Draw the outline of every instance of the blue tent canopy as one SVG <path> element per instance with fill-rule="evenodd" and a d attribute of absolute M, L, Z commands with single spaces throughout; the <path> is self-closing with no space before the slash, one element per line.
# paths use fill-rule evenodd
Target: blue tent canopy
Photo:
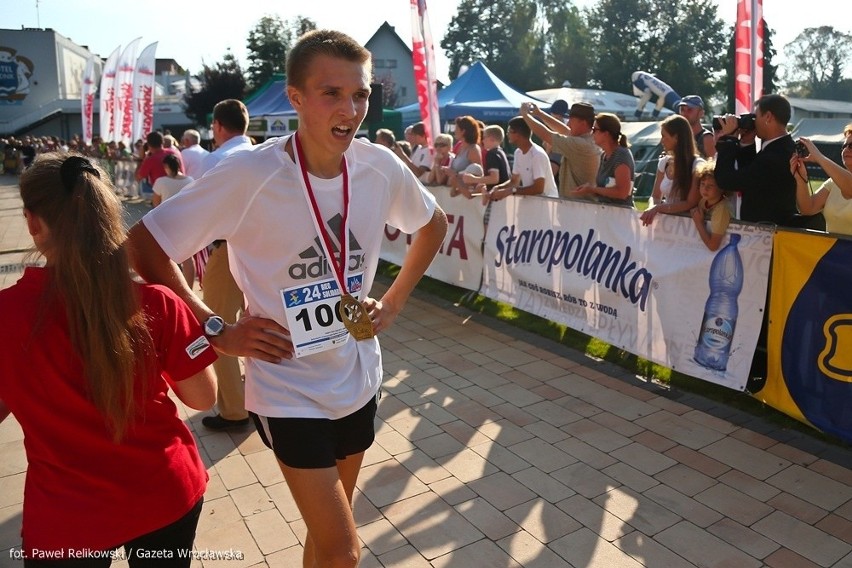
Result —
<path fill-rule="evenodd" d="M 285 92 L 286 86 L 286 81 L 282 79 L 280 80 L 272 80 L 260 89 L 257 92 L 246 104 L 250 118 L 272 115 L 279 115 L 295 112 Z"/>
<path fill-rule="evenodd" d="M 463 74 L 458 77 L 445 88 L 438 92 L 438 103 L 441 121 L 450 121 L 460 116 L 469 115 L 484 122 L 504 122 L 519 114 L 520 105 L 525 102 L 533 102 L 539 105 L 547 104 L 542 101 L 515 89 L 504 82 L 495 75 L 481 62 L 477 61 Z M 403 114 L 403 125 L 407 125 L 421 120 L 419 102 L 396 109 Z"/>

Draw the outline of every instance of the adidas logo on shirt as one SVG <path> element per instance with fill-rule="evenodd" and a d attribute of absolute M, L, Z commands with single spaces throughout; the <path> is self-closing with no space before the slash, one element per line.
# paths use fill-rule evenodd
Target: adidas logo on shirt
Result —
<path fill-rule="evenodd" d="M 319 237 L 315 237 L 312 245 L 301 252 L 298 257 L 306 262 L 298 262 L 291 265 L 288 270 L 289 276 L 295 280 L 316 279 L 333 274 L 333 270 L 324 254 L 321 242 Z M 361 246 L 350 229 L 348 237 L 349 253 L 347 265 L 347 272 L 357 272 L 363 269 L 366 259 Z M 327 222 L 327 226 L 332 239 L 332 254 L 339 254 L 340 248 L 339 237 L 342 220 L 342 216 L 338 214 Z"/>

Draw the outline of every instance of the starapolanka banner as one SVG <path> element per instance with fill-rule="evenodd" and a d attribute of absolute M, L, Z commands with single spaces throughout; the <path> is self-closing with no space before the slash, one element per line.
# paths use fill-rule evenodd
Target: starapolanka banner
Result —
<path fill-rule="evenodd" d="M 493 205 L 486 235 L 482 294 L 588 334 L 627 351 L 680 372 L 738 390 L 744 390 L 763 317 L 772 246 L 772 229 L 732 223 L 722 247 L 713 253 L 702 244 L 690 217 L 658 215 L 650 227 L 643 226 L 635 209 L 542 198 L 507 198 Z"/>

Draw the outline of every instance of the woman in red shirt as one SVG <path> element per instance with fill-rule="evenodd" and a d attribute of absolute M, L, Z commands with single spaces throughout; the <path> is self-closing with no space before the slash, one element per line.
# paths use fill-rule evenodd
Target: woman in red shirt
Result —
<path fill-rule="evenodd" d="M 131 566 L 191 566 L 191 552 L 208 476 L 192 437 L 168 395 L 169 387 L 188 407 L 209 409 L 215 401 L 215 379 L 208 365 L 217 357 L 189 308 L 167 288 L 136 283 L 130 277 L 121 207 L 105 172 L 81 156 L 53 153 L 41 155 L 19 179 L 27 226 L 39 254 L 45 258 L 45 268 L 28 267 L 18 283 L 0 292 L 0 309 L 5 321 L 0 330 L 0 420 L 10 411 L 23 428 L 28 466 L 24 495 L 22 536 L 26 567 L 60 566 L 108 566 L 113 558 L 127 558 Z"/>

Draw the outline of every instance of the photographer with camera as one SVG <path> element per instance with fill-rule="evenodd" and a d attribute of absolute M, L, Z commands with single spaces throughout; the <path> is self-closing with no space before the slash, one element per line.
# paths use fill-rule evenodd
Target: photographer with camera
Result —
<path fill-rule="evenodd" d="M 841 153 L 842 162 L 846 169 L 823 155 L 815 145 L 808 138 L 800 138 L 796 143 L 798 152 L 790 159 L 790 167 L 797 184 L 797 203 L 800 212 L 805 215 L 824 212 L 827 232 L 852 235 L 852 165 L 852 122 L 843 129 L 844 140 Z M 830 177 L 815 192 L 811 193 L 805 162 L 813 162 L 819 164 Z"/>
<path fill-rule="evenodd" d="M 755 104 L 755 115 L 743 115 L 739 117 L 730 114 L 717 118 L 721 127 L 716 145 L 717 153 L 715 175 L 718 185 L 726 191 L 739 191 L 742 195 L 740 218 L 745 221 L 773 223 L 780 226 L 813 228 L 824 231 L 824 220 L 821 215 L 809 217 L 797 214 L 796 195 L 796 183 L 790 171 L 790 159 L 795 152 L 795 145 L 786 128 L 791 116 L 791 106 L 786 98 L 776 93 L 762 96 Z M 761 148 L 758 153 L 753 142 L 755 135 L 762 140 Z"/>
<path fill-rule="evenodd" d="M 763 95 L 756 103 L 754 115 L 726 115 L 719 118 L 715 175 L 717 183 L 724 190 L 742 192 L 740 219 L 745 221 L 773 223 L 778 226 L 818 228 L 824 231 L 824 220 L 821 214 L 810 217 L 797 215 L 796 182 L 790 169 L 790 159 L 795 153 L 795 143 L 785 128 L 792 114 L 790 102 L 780 94 Z M 759 335 L 746 389 L 753 393 L 762 389 L 767 373 L 767 348 L 768 310 L 764 310 L 764 317 Z M 758 153 L 753 142 L 755 135 L 763 142 Z M 767 307 L 769 299 L 767 290 Z"/>

